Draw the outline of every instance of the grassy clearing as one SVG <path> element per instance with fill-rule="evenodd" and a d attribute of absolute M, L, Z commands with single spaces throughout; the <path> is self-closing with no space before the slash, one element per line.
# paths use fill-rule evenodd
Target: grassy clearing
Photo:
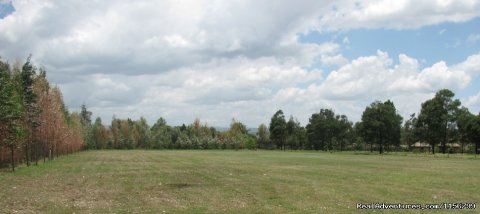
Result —
<path fill-rule="evenodd" d="M 194 213 L 347 213 L 356 212 L 356 202 L 410 203 L 473 202 L 480 203 L 480 159 L 475 159 L 471 156 L 440 157 L 408 155 L 368 155 L 348 153 L 288 152 L 276 151 L 89 151 L 61 158 L 36 167 L 20 167 L 16 173 L 0 173 L 0 213 Z M 455 213 L 461 211 L 448 209 L 445 213 Z M 480 208 L 465 212 L 478 213 Z M 390 213 L 408 211 L 386 211 Z M 371 213 L 372 209 L 362 212 Z"/>

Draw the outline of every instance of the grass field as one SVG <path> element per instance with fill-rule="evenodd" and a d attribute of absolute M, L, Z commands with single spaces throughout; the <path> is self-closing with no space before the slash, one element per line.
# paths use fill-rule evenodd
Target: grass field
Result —
<path fill-rule="evenodd" d="M 408 155 L 369 155 L 349 153 L 338 153 L 263 151 L 135 151 L 95 151 L 83 152 L 42 164 L 36 167 L 20 167 L 16 173 L 0 172 L 0 213 L 184 213 L 347 213 L 358 212 L 355 205 L 360 202 L 409 203 L 474 202 L 480 203 L 480 159 L 475 159 L 471 156 L 437 157 Z M 475 210 L 443 210 L 444 213 L 480 213 L 480 207 Z M 407 211 L 382 211 L 387 213 L 408 212 Z M 374 212 L 367 209 L 364 213 Z"/>

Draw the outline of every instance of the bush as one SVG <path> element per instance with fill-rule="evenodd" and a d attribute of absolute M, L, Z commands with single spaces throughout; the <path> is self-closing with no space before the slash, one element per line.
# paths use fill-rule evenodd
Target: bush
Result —
<path fill-rule="evenodd" d="M 257 143 L 255 138 L 251 137 L 248 137 L 246 138 L 245 147 L 248 149 L 252 150 L 257 148 Z"/>

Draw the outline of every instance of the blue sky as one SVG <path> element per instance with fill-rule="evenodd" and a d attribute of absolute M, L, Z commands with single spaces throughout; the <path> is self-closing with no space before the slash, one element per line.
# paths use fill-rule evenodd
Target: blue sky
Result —
<path fill-rule="evenodd" d="M 423 64 L 426 65 L 441 61 L 445 61 L 449 64 L 455 64 L 464 61 L 468 56 L 478 53 L 480 49 L 480 38 L 475 41 L 468 41 L 469 36 L 474 35 L 480 35 L 480 18 L 478 17 L 462 23 L 456 23 L 446 22 L 430 26 L 426 26 L 416 29 L 405 29 L 401 30 L 391 29 L 359 29 L 347 30 L 339 32 L 311 32 L 305 35 L 300 34 L 300 41 L 306 43 L 322 43 L 326 41 L 333 41 L 337 43 L 343 43 L 344 38 L 348 38 L 349 43 L 342 49 L 342 53 L 346 58 L 354 59 L 363 56 L 375 54 L 378 49 L 388 52 L 392 56 L 397 56 L 403 53 L 418 59 L 422 59 Z"/>
<path fill-rule="evenodd" d="M 13 12 L 14 12 L 14 8 L 11 2 L 8 2 L 4 3 L 0 2 L 0 19 L 4 18 L 5 17 Z"/>
<path fill-rule="evenodd" d="M 429 66 L 435 62 L 444 61 L 449 65 L 457 64 L 465 60 L 468 56 L 480 53 L 480 17 L 476 17 L 468 21 L 459 23 L 446 22 L 434 25 L 426 26 L 414 29 L 401 29 L 403 30 L 385 28 L 379 29 L 352 29 L 336 32 L 320 32 L 316 31 L 305 34 L 299 34 L 299 40 L 303 43 L 315 43 L 320 44 L 326 41 L 330 41 L 345 45 L 341 48 L 341 52 L 346 58 L 355 59 L 359 57 L 373 55 L 379 50 L 387 52 L 392 58 L 395 63 L 398 63 L 398 54 L 405 54 L 409 56 L 420 60 L 422 68 Z M 480 80 L 477 76 L 473 82 L 475 82 L 463 90 L 457 91 L 457 97 L 464 97 L 480 91 Z M 338 68 L 338 66 L 332 66 L 324 67 L 316 65 L 317 68 L 324 69 L 327 73 Z"/>
<path fill-rule="evenodd" d="M 104 0 L 97 2 L 94 7 L 82 0 L 44 0 L 40 1 L 22 0 L 0 0 L 0 56 L 10 62 L 20 61 L 33 54 L 32 60 L 39 66 L 46 69 L 49 80 L 63 91 L 66 106 L 76 111 L 83 103 L 107 124 L 113 116 L 134 119 L 144 116 L 151 124 L 162 116 L 171 124 L 191 123 L 195 118 L 214 126 L 228 126 L 233 117 L 251 127 L 256 127 L 261 123 L 267 124 L 274 112 L 281 108 L 287 116 L 293 115 L 305 126 L 311 114 L 322 108 L 332 108 L 339 114 L 345 114 L 353 121 L 358 121 L 365 107 L 375 100 L 393 100 L 400 114 L 406 117 L 419 111 L 422 102 L 433 97 L 436 91 L 445 88 L 452 89 L 465 106 L 475 113 L 480 111 L 480 1 L 460 0 L 455 1 L 433 0 L 369 0 L 353 1 L 347 0 L 329 1 L 307 0 L 296 1 L 280 0 L 273 2 L 266 0 L 222 1 Z"/>

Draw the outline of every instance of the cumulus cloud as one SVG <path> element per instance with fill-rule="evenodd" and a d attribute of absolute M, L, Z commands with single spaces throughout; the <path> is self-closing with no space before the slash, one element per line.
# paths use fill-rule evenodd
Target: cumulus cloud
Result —
<path fill-rule="evenodd" d="M 200 118 L 210 124 L 227 125 L 233 117 L 241 120 L 250 126 L 255 126 L 262 122 L 267 123 L 270 116 L 278 109 L 283 109 L 287 115 L 295 115 L 304 125 L 308 120 L 309 116 L 321 108 L 332 108 L 341 114 L 345 114 L 353 120 L 358 121 L 365 106 L 376 100 L 393 100 L 401 114 L 405 117 L 418 111 L 421 103 L 432 97 L 437 90 L 444 88 L 459 90 L 471 84 L 472 72 L 464 65 L 471 61 L 472 57 L 459 64 L 449 66 L 444 62 L 438 62 L 421 70 L 418 60 L 404 54 L 398 55 L 398 64 L 386 52 L 378 51 L 375 55 L 357 58 L 326 75 L 323 71 L 303 68 L 290 61 L 280 61 L 274 57 L 256 59 L 240 58 L 216 60 L 188 68 L 182 68 L 166 73 L 132 76 L 121 74 L 100 75 L 94 74 L 81 84 L 75 83 L 63 85 L 67 92 L 80 100 L 95 104 L 93 110 L 99 115 L 105 118 L 110 118 L 113 111 L 120 117 L 134 117 L 147 116 L 151 122 L 161 116 L 175 124 L 189 122 L 194 118 Z M 474 101 L 468 101 L 466 106 L 475 106 Z M 84 87 L 89 87 L 87 91 L 75 92 Z M 67 97 L 68 102 L 74 102 Z"/>
<path fill-rule="evenodd" d="M 314 19 L 322 7 L 319 1 L 309 1 L 302 4 L 290 5 L 289 1 L 277 2 L 273 8 L 270 2 L 244 1 L 240 2 L 204 1 L 177 2 L 173 1 L 101 1 L 93 7 L 89 4 L 82 1 L 36 1 L 21 0 L 13 2 L 17 11 L 0 22 L 0 42 L 4 45 L 0 54 L 15 58 L 23 58 L 30 53 L 34 53 L 37 60 L 47 67 L 58 71 L 79 74 L 102 72 L 113 72 L 131 74 L 164 72 L 182 67 L 208 62 L 213 58 L 227 58 L 241 55 L 251 58 L 268 56 L 287 57 L 298 57 L 307 51 L 315 51 L 313 46 L 300 44 L 294 39 L 299 27 L 306 20 Z"/>
<path fill-rule="evenodd" d="M 357 121 L 365 106 L 375 100 L 393 99 L 404 116 L 417 111 L 421 102 L 430 97 L 439 88 L 463 89 L 479 74 L 479 54 L 471 56 L 462 63 L 450 65 L 442 61 L 422 67 L 418 60 L 403 54 L 398 56 L 398 63 L 385 52 L 379 51 L 375 54 L 351 60 L 342 55 L 342 45 L 349 45 L 349 38 L 345 36 L 340 44 L 329 41 L 307 44 L 299 42 L 299 35 L 315 31 L 340 31 L 355 28 L 384 28 L 409 29 L 445 22 L 463 22 L 480 14 L 480 3 L 473 1 L 363 1 L 359 3 L 350 1 L 321 1 L 309 0 L 294 4 L 290 1 L 212 1 L 208 0 L 190 1 L 119 1 L 107 0 L 96 2 L 94 7 L 88 2 L 71 0 L 59 1 L 16 0 L 12 2 L 15 12 L 0 20 L 0 56 L 11 60 L 22 59 L 32 52 L 35 63 L 46 68 L 50 79 L 61 87 L 68 106 L 75 109 L 85 102 L 96 115 L 107 121 L 113 113 L 118 117 L 147 117 L 151 123 L 161 116 L 174 124 L 188 123 L 197 117 L 213 125 L 226 126 L 233 116 L 252 127 L 267 121 L 277 109 L 283 109 L 287 115 L 296 115 L 304 125 L 310 114 L 322 108 L 333 108 Z M 339 68 L 331 72 L 323 67 Z"/>
<path fill-rule="evenodd" d="M 469 109 L 472 113 L 477 115 L 480 114 L 480 92 L 476 94 L 467 98 L 467 99 L 463 101 L 464 105 L 469 108 Z"/>
<path fill-rule="evenodd" d="M 462 71 L 466 72 L 470 75 L 474 77 L 480 75 L 480 53 L 469 56 L 465 61 L 464 61 L 454 66 L 453 69 Z"/>
<path fill-rule="evenodd" d="M 440 89 L 447 88 L 454 90 L 460 90 L 471 84 L 472 77 L 471 70 L 464 65 L 472 61 L 472 57 L 457 65 L 449 66 L 444 62 L 439 62 L 420 70 L 419 61 L 404 54 L 398 56 L 398 64 L 393 63 L 393 59 L 386 52 L 378 51 L 376 55 L 356 58 L 347 64 L 332 72 L 322 80 L 315 82 L 305 89 L 297 88 L 292 88 L 279 92 L 275 99 L 292 101 L 296 105 L 303 105 L 307 103 L 309 111 L 316 111 L 320 108 L 335 108 L 339 113 L 346 114 L 354 120 L 358 120 L 365 106 L 376 100 L 383 100 L 392 99 L 396 104 L 398 109 L 404 117 L 418 111 L 421 103 L 427 99 L 433 97 L 434 93 Z"/>

